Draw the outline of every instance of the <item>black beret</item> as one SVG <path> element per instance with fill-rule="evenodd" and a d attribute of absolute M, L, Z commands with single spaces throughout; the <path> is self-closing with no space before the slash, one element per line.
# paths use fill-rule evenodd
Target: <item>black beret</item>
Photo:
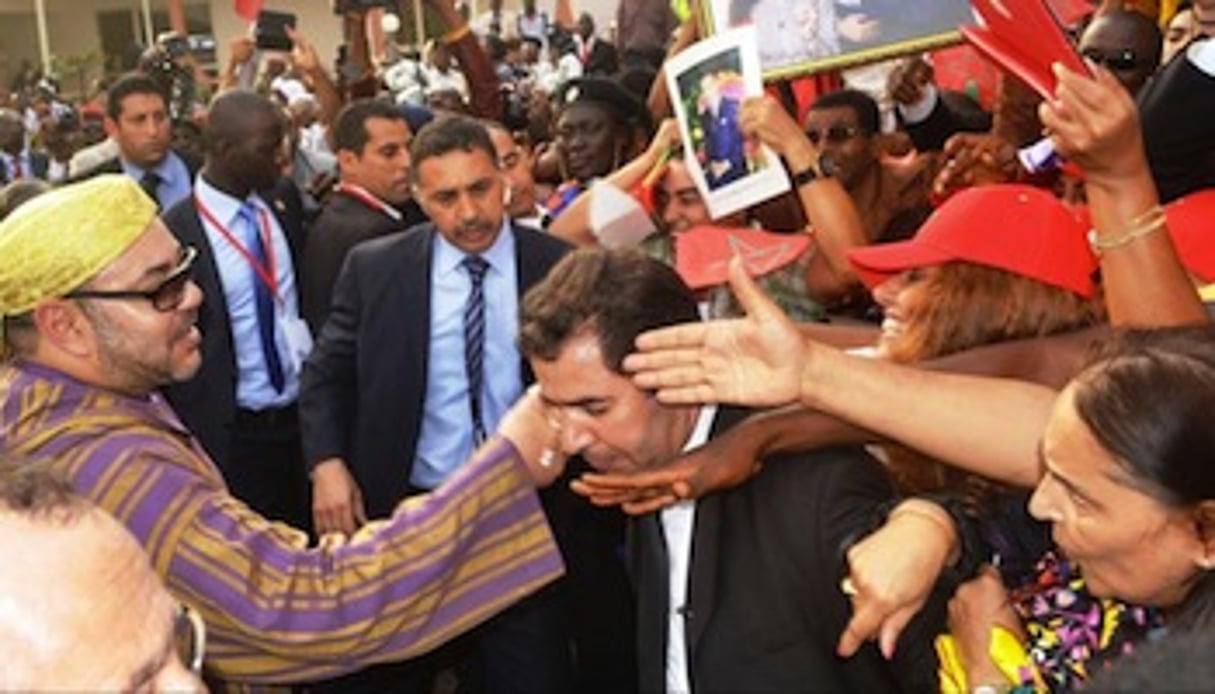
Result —
<path fill-rule="evenodd" d="M 611 110 L 628 122 L 643 123 L 647 120 L 647 109 L 640 100 L 618 82 L 610 78 L 598 76 L 585 76 L 567 81 L 557 91 L 555 101 L 558 114 L 569 106 L 576 104 L 595 104 Z"/>

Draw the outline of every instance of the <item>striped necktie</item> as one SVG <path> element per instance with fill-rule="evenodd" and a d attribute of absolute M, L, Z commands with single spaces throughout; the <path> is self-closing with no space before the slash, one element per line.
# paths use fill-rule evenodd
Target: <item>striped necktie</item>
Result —
<path fill-rule="evenodd" d="M 464 313 L 465 365 L 467 379 L 474 445 L 478 446 L 486 439 L 486 434 L 481 405 L 483 384 L 483 371 L 485 332 L 485 300 L 483 286 L 484 278 L 489 266 L 488 262 L 479 256 L 469 254 L 461 263 L 469 275 L 471 286 Z"/>

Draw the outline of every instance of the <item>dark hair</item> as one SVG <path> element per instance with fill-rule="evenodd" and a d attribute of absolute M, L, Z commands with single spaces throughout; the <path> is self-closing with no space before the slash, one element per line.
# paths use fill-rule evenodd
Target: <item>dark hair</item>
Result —
<path fill-rule="evenodd" d="M 521 310 L 520 349 L 525 357 L 554 361 L 570 339 L 587 331 L 597 334 L 605 366 L 619 373 L 624 357 L 633 350 L 636 337 L 645 331 L 671 325 L 700 320 L 695 295 L 672 268 L 636 250 L 583 249 L 567 256 L 552 269 L 546 279 L 526 293 Z"/>
<path fill-rule="evenodd" d="M 255 118 L 266 115 L 283 121 L 284 117 L 278 105 L 267 97 L 251 90 L 235 89 L 223 92 L 212 101 L 208 115 L 206 127 L 203 132 L 203 147 L 208 156 L 218 156 L 227 148 L 249 137 L 260 122 Z"/>
<path fill-rule="evenodd" d="M 412 143 L 410 152 L 413 166 L 413 175 L 417 181 L 421 163 L 428 159 L 442 156 L 454 151 L 473 152 L 479 150 L 487 154 L 497 168 L 497 153 L 489 134 L 485 127 L 474 118 L 455 114 L 440 117 L 424 126 L 417 134 Z"/>
<path fill-rule="evenodd" d="M 334 152 L 345 150 L 361 154 L 369 139 L 366 123 L 369 119 L 376 118 L 403 122 L 407 123 L 404 113 L 395 105 L 385 100 L 373 99 L 359 99 L 348 104 L 338 113 L 333 128 L 332 141 Z"/>
<path fill-rule="evenodd" d="M 1078 377 L 1075 401 L 1077 413 L 1103 448 L 1113 454 L 1132 481 L 1169 506 L 1186 506 L 1215 498 L 1215 427 L 1210 426 L 1209 414 L 1215 411 L 1215 326 L 1205 326 L 1122 332 L 1100 348 L 1090 366 Z"/>
<path fill-rule="evenodd" d="M 1126 481 L 1169 507 L 1186 508 L 1215 498 L 1215 429 L 1209 422 L 1210 413 L 1215 412 L 1215 325 L 1209 325 L 1122 332 L 1100 347 L 1092 364 L 1075 379 L 1075 409 L 1102 448 L 1112 454 Z M 1215 576 L 1208 570 L 1200 577 L 1170 624 L 1170 629 L 1187 630 L 1215 623 Z"/>
<path fill-rule="evenodd" d="M 853 89 L 844 89 L 822 95 L 811 106 L 812 111 L 822 110 L 832 108 L 849 108 L 855 113 L 859 127 L 865 136 L 871 136 L 879 131 L 880 125 L 880 115 L 878 106 L 875 100 L 867 94 L 861 91 Z"/>
<path fill-rule="evenodd" d="M 138 94 L 147 94 L 159 96 L 168 108 L 168 98 L 160 83 L 147 74 L 139 72 L 124 74 L 107 89 L 107 116 L 113 120 L 118 120 L 122 111 L 122 102 L 128 96 Z"/>

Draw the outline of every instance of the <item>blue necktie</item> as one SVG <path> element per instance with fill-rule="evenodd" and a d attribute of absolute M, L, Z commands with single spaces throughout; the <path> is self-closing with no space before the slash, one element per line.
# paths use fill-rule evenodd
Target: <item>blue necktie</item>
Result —
<path fill-rule="evenodd" d="M 471 255 L 465 257 L 461 264 L 469 273 L 471 287 L 464 311 L 465 362 L 474 445 L 479 446 L 486 437 L 481 405 L 485 327 L 485 301 L 483 287 L 484 278 L 489 266 L 488 262 L 479 256 Z"/>
<path fill-rule="evenodd" d="M 254 269 L 253 277 L 256 311 L 261 346 L 271 384 L 277 392 L 282 392 L 285 384 L 285 377 L 277 346 L 275 332 L 275 299 L 270 288 Z M 239 216 L 245 222 L 247 246 L 256 262 L 262 267 L 269 269 L 264 239 L 257 221 L 258 216 L 253 204 L 245 202 L 240 209 Z"/>

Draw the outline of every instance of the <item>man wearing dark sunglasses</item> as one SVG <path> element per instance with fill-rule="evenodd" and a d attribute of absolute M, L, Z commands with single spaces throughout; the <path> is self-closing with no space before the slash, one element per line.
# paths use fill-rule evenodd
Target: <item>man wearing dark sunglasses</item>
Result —
<path fill-rule="evenodd" d="M 822 95 L 812 106 L 806 117 L 805 130 L 808 137 L 822 151 L 822 165 L 842 183 L 854 203 L 870 243 L 894 240 L 909 235 L 931 208 L 928 201 L 931 178 L 931 159 L 922 155 L 895 161 L 883 158 L 879 137 L 880 116 L 876 101 L 858 90 L 846 89 Z"/>
<path fill-rule="evenodd" d="M 45 459 L 80 493 L 121 522 L 144 548 L 172 595 L 197 607 L 207 625 L 208 674 L 222 680 L 264 684 L 312 681 L 375 663 L 415 657 L 468 630 L 561 575 L 563 565 L 533 488 L 550 482 L 564 470 L 562 459 L 549 450 L 557 435 L 533 395 L 505 416 L 496 434 L 449 481 L 350 538 L 334 537 L 309 550 L 305 532 L 266 519 L 232 496 L 218 468 L 157 392 L 160 387 L 192 378 L 203 363 L 197 326 L 203 294 L 187 277 L 196 251 L 182 246 L 156 217 L 156 206 L 131 178 L 104 175 L 48 192 L 26 203 L 0 225 L 0 320 L 4 361 L 0 362 L 0 458 Z M 78 652 L 127 648 L 133 633 L 123 628 L 98 637 Z M 136 686 L 94 680 L 66 689 L 130 689 Z M 123 603 L 132 615 L 146 614 L 147 599 Z M 106 574 L 106 585 L 130 585 L 130 578 Z"/>

